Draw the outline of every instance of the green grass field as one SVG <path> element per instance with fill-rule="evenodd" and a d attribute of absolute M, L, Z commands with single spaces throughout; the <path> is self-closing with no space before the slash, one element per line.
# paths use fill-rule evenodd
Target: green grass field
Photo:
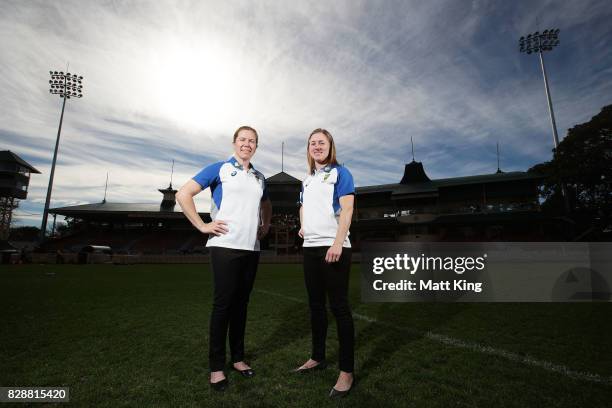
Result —
<path fill-rule="evenodd" d="M 213 393 L 207 383 L 207 333 L 212 291 L 208 265 L 65 266 L 55 265 L 2 266 L 0 274 L 0 306 L 2 322 L 0 337 L 0 386 L 70 386 L 71 405 L 87 407 L 127 407 L 276 406 L 307 407 L 320 406 L 407 407 L 612 407 L 612 303 L 538 304 L 502 304 L 360 303 L 359 266 L 354 266 L 351 287 L 352 306 L 356 316 L 356 374 L 360 382 L 349 397 L 339 402 L 328 401 L 327 394 L 337 375 L 337 347 L 335 321 L 330 317 L 328 356 L 332 364 L 327 370 L 303 376 L 289 372 L 308 358 L 310 346 L 309 320 L 300 265 L 260 265 L 249 309 L 247 332 L 247 358 L 258 373 L 251 381 L 229 372 L 230 387 L 225 394 Z"/>

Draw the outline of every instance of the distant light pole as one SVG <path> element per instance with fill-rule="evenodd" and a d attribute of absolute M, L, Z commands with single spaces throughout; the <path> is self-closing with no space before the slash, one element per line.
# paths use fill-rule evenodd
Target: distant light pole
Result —
<path fill-rule="evenodd" d="M 538 53 L 539 55 L 544 81 L 547 99 L 554 142 L 555 152 L 557 152 L 559 143 L 558 133 L 552 104 L 543 55 L 543 51 L 550 51 L 555 47 L 559 45 L 559 29 L 549 29 L 542 32 L 537 31 L 519 39 L 520 52 L 524 52 L 527 54 Z M 565 184 L 561 179 L 560 183 L 566 214 L 570 211 L 568 196 Z"/>
<path fill-rule="evenodd" d="M 41 226 L 40 241 L 43 242 L 45 238 L 47 221 L 54 176 L 54 172 L 56 163 L 64 112 L 67 99 L 74 98 L 82 98 L 82 83 L 83 77 L 75 74 L 54 71 L 50 71 L 51 80 L 49 80 L 50 88 L 49 93 L 59 95 L 63 100 L 61 113 L 55 147 L 49 181 L 45 204 Z"/>
<path fill-rule="evenodd" d="M 558 29 L 551 29 L 549 30 L 545 30 L 541 33 L 537 31 L 519 39 L 520 52 L 524 52 L 529 54 L 538 52 L 539 56 L 544 80 L 545 88 L 553 133 L 555 150 L 558 148 L 559 140 L 552 103 L 550 93 L 544 62 L 543 55 L 543 51 L 550 51 L 555 47 L 559 45 L 559 41 L 558 37 L 560 30 Z"/>

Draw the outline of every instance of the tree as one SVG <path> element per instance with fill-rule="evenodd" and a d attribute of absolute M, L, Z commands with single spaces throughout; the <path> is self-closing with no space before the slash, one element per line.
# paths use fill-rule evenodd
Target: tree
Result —
<path fill-rule="evenodd" d="M 23 226 L 19 227 L 15 227 L 11 228 L 9 240 L 14 241 L 36 241 L 40 235 L 40 230 L 38 227 L 30 226 Z"/>
<path fill-rule="evenodd" d="M 561 182 L 565 183 L 572 213 L 587 215 L 609 221 L 612 214 L 612 104 L 604 107 L 600 113 L 587 122 L 575 126 L 568 130 L 568 134 L 560 143 L 553 155 L 553 160 L 535 165 L 528 171 L 544 174 L 546 178 L 541 187 L 541 191 L 544 201 L 542 206 L 545 211 L 562 212 L 563 206 L 563 201 L 559 186 Z"/>
<path fill-rule="evenodd" d="M 69 234 L 71 231 L 70 227 L 69 227 L 68 223 L 64 222 L 58 222 L 56 226 L 56 233 L 57 235 L 62 236 Z"/>

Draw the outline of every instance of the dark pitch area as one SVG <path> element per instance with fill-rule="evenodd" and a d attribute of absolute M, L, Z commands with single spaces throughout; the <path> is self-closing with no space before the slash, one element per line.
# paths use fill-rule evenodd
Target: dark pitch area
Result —
<path fill-rule="evenodd" d="M 332 406 L 326 395 L 337 376 L 337 347 L 335 323 L 331 315 L 327 354 L 332 364 L 327 370 L 304 376 L 290 371 L 308 358 L 310 346 L 309 324 L 301 265 L 261 265 L 251 298 L 246 340 L 247 358 L 258 372 L 256 377 L 248 381 L 229 371 L 230 387 L 223 396 L 212 392 L 208 387 L 207 351 L 208 321 L 211 304 L 211 276 L 207 265 L 68 266 L 64 265 L 3 266 L 0 276 L 0 304 L 2 327 L 0 334 L 0 386 L 70 386 L 72 406 L 210 406 L 224 404 L 231 406 Z M 353 310 L 362 317 L 356 320 L 356 371 L 361 383 L 342 404 L 349 406 L 445 407 L 452 406 L 535 406 L 562 407 L 579 406 L 604 407 L 612 397 L 612 359 L 609 348 L 612 343 L 611 304 L 366 304 L 359 302 L 359 267 L 354 265 L 351 292 Z M 607 384 L 573 379 L 561 374 L 507 359 L 437 342 L 426 335 L 427 331 L 515 353 L 607 378 Z"/>

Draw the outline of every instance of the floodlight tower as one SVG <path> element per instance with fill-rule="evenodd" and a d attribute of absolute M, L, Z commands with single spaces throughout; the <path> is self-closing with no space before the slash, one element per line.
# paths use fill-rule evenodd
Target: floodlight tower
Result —
<path fill-rule="evenodd" d="M 543 52 L 550 51 L 555 47 L 559 45 L 559 29 L 548 29 L 541 33 L 537 31 L 519 39 L 520 52 L 524 52 L 527 54 L 538 53 L 539 55 L 544 81 L 553 135 L 555 151 L 558 149 L 559 141 L 556 123 L 552 103 L 543 56 Z M 565 211 L 569 212 L 570 208 L 565 184 L 560 182 L 561 191 L 564 201 Z"/>
<path fill-rule="evenodd" d="M 67 99 L 74 98 L 82 98 L 82 83 L 83 77 L 67 72 L 50 71 L 51 79 L 49 80 L 50 88 L 49 92 L 55 95 L 59 95 L 63 100 L 61 113 L 51 169 L 43 216 L 42 220 L 40 237 L 41 243 L 45 238 L 49 207 L 52 189 L 56 162 L 65 107 Z"/>
<path fill-rule="evenodd" d="M 560 30 L 558 29 L 549 29 L 542 32 L 537 31 L 519 39 L 520 52 L 524 52 L 527 54 L 538 53 L 540 59 L 548 105 L 553 134 L 555 150 L 558 148 L 559 140 L 549 88 L 543 55 L 543 51 L 550 51 L 555 47 L 559 45 L 559 41 L 558 37 Z"/>

